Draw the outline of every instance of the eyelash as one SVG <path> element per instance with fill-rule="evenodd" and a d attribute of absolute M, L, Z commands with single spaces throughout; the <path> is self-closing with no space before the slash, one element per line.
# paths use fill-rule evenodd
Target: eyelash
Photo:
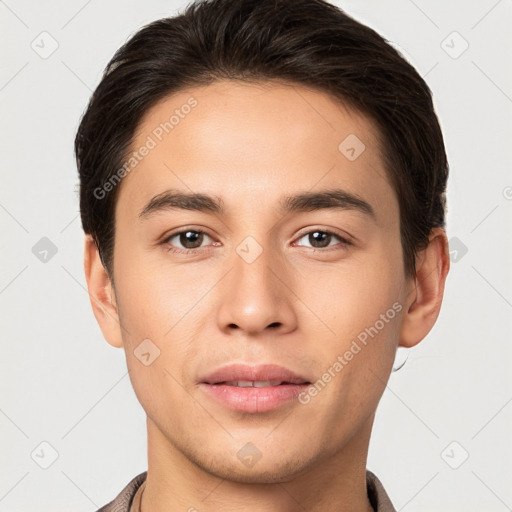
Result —
<path fill-rule="evenodd" d="M 311 247 L 310 249 L 314 252 L 318 251 L 323 252 L 329 252 L 333 250 L 339 250 L 353 244 L 335 232 L 328 229 L 314 229 L 300 235 L 298 239 L 299 240 L 310 234 L 318 232 L 327 234 L 336 238 L 341 242 L 333 246 L 328 246 L 324 248 L 317 248 Z M 181 249 L 173 247 L 169 243 L 170 240 L 178 235 L 189 232 L 193 232 L 198 234 L 202 234 L 209 236 L 206 232 L 198 229 L 185 229 L 174 233 L 165 238 L 162 242 L 167 252 L 181 254 L 187 254 L 198 253 L 201 249 L 205 249 L 204 247 Z"/>

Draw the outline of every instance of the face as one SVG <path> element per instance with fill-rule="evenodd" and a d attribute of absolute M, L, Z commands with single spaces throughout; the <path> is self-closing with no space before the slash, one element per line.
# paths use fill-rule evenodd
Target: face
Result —
<path fill-rule="evenodd" d="M 148 416 L 150 449 L 179 452 L 210 473 L 237 481 L 266 482 L 284 481 L 326 463 L 358 437 L 366 436 L 394 359 L 410 284 L 404 273 L 397 200 L 384 168 L 376 130 L 369 119 L 320 92 L 274 83 L 251 85 L 227 81 L 183 91 L 165 99 L 145 114 L 132 144 L 142 157 L 122 181 L 116 206 L 116 232 L 114 256 L 115 299 L 121 327 L 120 332 L 134 389 Z M 219 383 L 234 380 L 283 381 L 291 384 L 259 383 L 264 387 L 247 389 Z M 248 374 L 211 374 L 234 363 L 249 366 Z M 293 373 L 297 380 L 279 370 L 274 374 L 260 365 L 277 365 Z"/>

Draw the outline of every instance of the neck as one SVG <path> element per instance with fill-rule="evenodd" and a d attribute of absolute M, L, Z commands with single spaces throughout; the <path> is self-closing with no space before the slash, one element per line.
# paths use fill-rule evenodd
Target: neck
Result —
<path fill-rule="evenodd" d="M 169 441 L 148 417 L 148 470 L 141 505 L 141 512 L 215 512 L 221 510 L 227 512 L 246 511 L 249 503 L 252 512 L 331 512 L 373 512 L 366 490 L 366 458 L 373 419 L 373 415 L 340 451 L 334 454 L 311 462 L 305 471 L 292 477 L 282 478 L 268 477 L 269 483 L 243 481 L 216 474 L 215 468 L 202 466 L 198 460 L 193 461 Z"/>

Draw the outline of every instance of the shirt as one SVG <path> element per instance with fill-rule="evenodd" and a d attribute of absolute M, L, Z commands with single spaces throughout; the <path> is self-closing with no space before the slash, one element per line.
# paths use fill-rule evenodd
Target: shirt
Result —
<path fill-rule="evenodd" d="M 114 500 L 110 502 L 96 512 L 138 512 L 142 484 L 146 481 L 147 471 L 133 478 L 117 496 Z M 370 502 L 375 512 L 396 512 L 396 511 L 382 484 L 376 476 L 371 472 L 366 470 L 367 491 Z"/>

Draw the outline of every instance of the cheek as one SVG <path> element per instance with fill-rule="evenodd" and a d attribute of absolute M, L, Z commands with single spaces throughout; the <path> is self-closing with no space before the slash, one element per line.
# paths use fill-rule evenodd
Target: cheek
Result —
<path fill-rule="evenodd" d="M 182 382 L 183 378 L 184 361 L 188 361 L 194 349 L 194 338 L 203 329 L 206 316 L 207 301 L 200 301 L 210 286 L 208 278 L 201 280 L 196 273 L 189 275 L 182 271 L 165 274 L 154 265 L 143 264 L 137 269 L 134 260 L 126 261 L 118 266 L 119 274 L 116 295 L 127 364 L 136 389 L 143 393 L 145 389 L 156 389 L 174 382 L 173 377 Z M 170 390 L 162 389 L 163 397 Z M 152 396 L 147 396 L 145 400 L 152 400 Z M 143 363 L 153 361 L 147 366 Z"/>
<path fill-rule="evenodd" d="M 181 384 L 181 376 L 177 374 L 177 369 L 171 366 L 163 350 L 159 357 L 149 366 L 143 365 L 138 358 L 127 354 L 127 364 L 132 387 L 139 402 L 148 416 L 157 424 L 162 422 L 158 419 L 165 418 L 165 424 L 174 429 L 180 429 L 179 415 L 173 414 L 172 412 L 185 410 L 190 404 L 190 396 L 185 392 Z"/>
<path fill-rule="evenodd" d="M 308 331 L 308 339 L 315 343 L 314 353 L 323 374 L 319 375 L 318 379 L 326 383 L 325 391 L 319 391 L 316 407 L 325 423 L 334 437 L 345 435 L 347 431 L 360 425 L 376 408 L 389 377 L 399 336 L 403 309 L 398 291 L 399 287 L 390 274 L 380 271 L 377 287 L 374 281 L 367 281 L 348 276 L 330 281 L 330 286 L 336 288 L 335 292 L 330 294 L 327 300 L 318 290 L 310 299 L 315 302 L 322 319 L 331 329 L 319 341 L 312 321 Z M 317 389 L 324 389 L 323 385 L 317 380 Z"/>
<path fill-rule="evenodd" d="M 299 297 L 305 297 L 304 303 L 311 312 L 307 315 L 313 318 L 305 322 L 312 327 L 318 323 L 323 325 L 328 339 L 334 339 L 338 342 L 346 341 L 355 337 L 366 328 L 374 325 L 390 309 L 389 317 L 396 318 L 396 306 L 393 310 L 393 304 L 401 299 L 400 291 L 403 285 L 399 278 L 400 274 L 397 269 L 383 263 L 371 262 L 373 263 L 361 262 L 361 265 L 352 265 L 340 266 L 336 269 L 331 268 L 317 269 L 309 273 L 301 268 L 301 279 L 294 281 Z M 316 315 L 318 322 L 313 321 Z"/>
<path fill-rule="evenodd" d="M 184 380 L 183 371 L 190 356 L 192 333 L 187 327 L 194 316 L 191 306 L 195 301 L 184 299 L 181 290 L 170 286 L 162 280 L 150 275 L 136 275 L 127 273 L 123 275 L 123 279 L 120 285 L 118 305 L 127 366 L 135 394 L 149 417 L 156 419 L 162 412 L 161 407 L 168 407 L 172 410 L 179 410 L 187 404 L 187 396 L 182 387 Z"/>
<path fill-rule="evenodd" d="M 351 411 L 352 416 L 362 418 L 369 413 L 379 400 L 390 373 L 399 336 L 403 311 L 403 297 L 401 291 L 404 285 L 401 265 L 393 263 L 396 257 L 384 258 L 384 249 L 376 254 L 354 260 L 351 265 L 342 266 L 336 271 L 326 268 L 324 272 L 317 271 L 307 280 L 303 280 L 301 296 L 308 297 L 307 307 L 316 312 L 322 323 L 313 317 L 304 324 L 308 339 L 315 343 L 314 355 L 320 363 L 327 381 L 333 373 L 328 393 L 322 393 L 326 403 L 335 404 L 339 411 Z M 319 327 L 323 335 L 318 340 Z"/>
<path fill-rule="evenodd" d="M 127 258 L 124 264 L 120 262 L 116 269 L 120 278 L 117 285 L 118 306 L 125 330 L 123 336 L 140 338 L 141 336 L 165 341 L 172 334 L 172 330 L 193 312 L 194 306 L 200 299 L 207 289 L 207 283 L 203 277 L 202 283 L 198 272 L 190 273 L 178 268 L 172 271 L 161 269 L 147 261 Z"/>

